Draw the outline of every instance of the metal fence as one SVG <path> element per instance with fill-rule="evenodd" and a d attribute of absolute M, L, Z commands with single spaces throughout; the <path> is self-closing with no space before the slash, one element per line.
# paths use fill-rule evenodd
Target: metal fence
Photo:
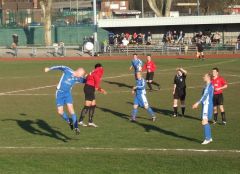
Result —
<path fill-rule="evenodd" d="M 136 53 L 144 55 L 150 54 L 159 55 L 191 55 L 196 53 L 196 47 L 192 45 L 171 45 L 163 44 L 161 45 L 149 45 L 151 46 L 145 45 L 133 45 L 125 47 L 117 46 L 108 46 L 102 49 L 103 54 L 111 56 L 116 55 L 125 55 L 127 56 Z M 204 51 L 208 54 L 233 54 L 240 53 L 240 47 L 237 45 L 227 45 L 217 44 L 213 46 L 205 46 Z"/>

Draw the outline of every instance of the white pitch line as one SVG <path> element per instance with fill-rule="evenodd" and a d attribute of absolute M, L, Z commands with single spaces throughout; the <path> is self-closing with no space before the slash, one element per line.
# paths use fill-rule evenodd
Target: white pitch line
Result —
<path fill-rule="evenodd" d="M 48 85 L 50 86 L 46 86 L 31 88 L 27 89 L 17 90 L 13 91 L 5 92 L 0 93 L 0 95 L 3 95 L 16 93 L 21 92 L 32 91 L 40 89 L 50 88 L 55 86 L 56 88 L 56 85 Z"/>
<path fill-rule="evenodd" d="M 240 150 L 236 149 L 225 150 L 215 149 L 176 149 L 158 148 L 113 148 L 95 147 L 42 147 L 24 146 L 19 146 L 21 147 L 13 146 L 2 146 L 0 149 L 14 149 L 18 150 L 25 149 L 30 150 L 28 149 L 39 150 L 65 150 L 84 151 L 143 151 L 141 152 L 146 151 L 144 152 L 151 151 L 170 151 L 189 152 L 201 152 L 205 153 L 210 152 L 215 153 L 213 152 L 231 153 L 240 153 Z"/>
<path fill-rule="evenodd" d="M 35 90 L 49 88 L 57 86 L 55 85 L 50 85 L 46 86 L 38 87 L 27 89 L 25 89 L 13 91 L 4 92 L 0 93 L 0 96 L 3 95 L 16 93 L 20 92 L 33 91 Z M 234 60 L 226 61 L 219 62 L 210 64 L 206 64 L 202 65 L 190 66 L 184 68 L 191 68 L 195 67 L 194 68 L 207 66 L 216 65 L 223 64 L 231 62 L 237 61 L 235 58 Z M 103 80 L 105 79 L 109 79 L 118 78 L 126 76 L 130 76 L 133 74 L 124 74 L 116 76 L 108 77 L 103 78 Z M 163 69 L 156 72 L 162 72 L 172 70 L 176 70 L 174 69 L 170 68 L 172 69 Z"/>
<path fill-rule="evenodd" d="M 40 94 L 24 93 L 17 94 L 13 93 L 9 93 L 11 94 L 0 94 L 0 96 L 55 96 L 55 94 L 48 94 L 44 93 Z M 111 91 L 107 93 L 109 94 L 124 93 L 131 93 L 131 90 L 126 90 L 124 91 Z M 188 89 L 193 89 L 202 88 L 203 86 L 204 85 L 201 85 L 197 86 L 190 86 L 186 88 Z M 230 85 L 240 84 L 240 81 L 235 81 L 237 82 L 231 82 L 227 84 Z M 164 91 L 172 90 L 172 88 L 164 88 L 159 91 L 159 92 Z M 71 95 L 78 95 L 80 94 L 74 93 Z"/>

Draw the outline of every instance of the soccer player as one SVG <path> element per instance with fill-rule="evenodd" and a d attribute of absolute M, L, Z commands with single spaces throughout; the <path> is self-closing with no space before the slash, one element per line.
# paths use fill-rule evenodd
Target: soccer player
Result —
<path fill-rule="evenodd" d="M 176 117 L 178 116 L 178 101 L 179 99 L 181 104 L 182 116 L 186 115 L 185 114 L 185 107 L 186 89 L 186 83 L 187 71 L 185 69 L 181 68 L 177 68 L 177 73 L 174 78 L 173 99 L 174 97 L 173 104 L 173 109 L 174 111 L 173 116 Z"/>
<path fill-rule="evenodd" d="M 80 132 L 79 127 L 78 129 L 77 117 L 75 113 L 73 105 L 73 101 L 71 91 L 74 84 L 79 83 L 85 83 L 85 79 L 84 77 L 85 71 L 83 68 L 79 68 L 75 71 L 74 72 L 71 68 L 64 66 L 54 66 L 49 68 L 47 67 L 45 68 L 45 72 L 48 72 L 54 70 L 59 70 L 63 72 L 63 74 L 59 83 L 57 87 L 56 94 L 56 99 L 57 111 L 60 116 L 68 123 L 71 129 L 75 129 L 74 130 L 78 135 Z M 70 120 L 68 116 L 64 110 L 64 106 L 67 105 L 68 111 L 71 115 L 72 116 L 72 120 Z"/>
<path fill-rule="evenodd" d="M 146 79 L 147 84 L 151 92 L 153 90 L 152 85 L 152 84 L 156 86 L 157 86 L 158 90 L 160 90 L 160 84 L 157 83 L 153 81 L 154 75 L 155 69 L 156 71 L 156 66 L 154 62 L 151 59 L 151 55 L 148 55 L 147 57 L 147 61 L 144 65 L 142 70 L 144 71 L 147 70 Z"/>
<path fill-rule="evenodd" d="M 198 59 L 200 59 L 204 60 L 204 54 L 203 50 L 204 50 L 202 41 L 200 40 L 202 39 L 198 39 L 198 40 L 196 44 L 197 56 Z"/>
<path fill-rule="evenodd" d="M 206 85 L 203 91 L 203 95 L 202 95 L 201 99 L 192 106 L 193 109 L 197 109 L 200 103 L 201 105 L 202 103 L 202 124 L 204 129 L 204 133 L 205 139 L 202 143 L 204 145 L 208 144 L 212 142 L 211 129 L 209 122 L 212 118 L 213 112 L 213 102 L 214 88 L 211 82 L 211 74 L 205 74 L 203 78 L 203 79 L 206 84 Z"/>
<path fill-rule="evenodd" d="M 137 54 L 136 53 L 132 55 L 134 56 L 134 57 L 132 61 L 131 60 L 131 65 L 129 69 L 131 70 L 134 69 L 135 77 L 135 79 L 137 79 L 136 75 L 137 73 L 142 71 L 143 62 L 139 59 Z"/>
<path fill-rule="evenodd" d="M 223 90 L 227 88 L 228 86 L 226 81 L 223 77 L 219 76 L 219 69 L 217 68 L 213 68 L 212 70 L 213 78 L 212 83 L 214 87 L 214 119 L 213 124 L 216 124 L 218 116 L 218 106 L 221 112 L 222 120 L 222 124 L 225 125 L 226 125 L 226 117 L 224 108 L 223 103 L 224 100 L 223 95 Z"/>
<path fill-rule="evenodd" d="M 78 124 L 84 127 L 86 127 L 87 126 L 83 121 L 85 116 L 88 114 L 89 118 L 88 122 L 88 126 L 96 128 L 97 127 L 98 127 L 97 125 L 93 123 L 93 117 L 95 112 L 96 104 L 95 94 L 95 90 L 99 91 L 100 93 L 107 94 L 105 90 L 100 87 L 100 85 L 101 79 L 104 73 L 104 70 L 101 64 L 99 63 L 98 62 L 95 66 L 95 68 L 86 78 L 86 83 L 84 87 L 85 101 L 85 105 L 81 112 L 80 118 Z"/>
<path fill-rule="evenodd" d="M 145 108 L 151 117 L 153 122 L 156 120 L 156 116 L 151 107 L 149 107 L 148 101 L 146 97 L 145 82 L 145 81 L 142 77 L 142 76 L 141 72 L 137 72 L 136 76 L 137 78 L 136 82 L 136 86 L 132 88 L 132 94 L 135 94 L 134 102 L 131 121 L 136 121 L 136 119 L 139 105 L 140 106 Z"/>

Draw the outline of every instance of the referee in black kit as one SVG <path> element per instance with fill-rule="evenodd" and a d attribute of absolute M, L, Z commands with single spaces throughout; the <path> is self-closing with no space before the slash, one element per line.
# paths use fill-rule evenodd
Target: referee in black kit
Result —
<path fill-rule="evenodd" d="M 201 39 L 198 39 L 196 45 L 197 54 L 196 55 L 197 59 L 201 60 L 199 59 L 204 60 L 205 59 L 204 55 L 204 51 L 203 53 L 204 49 L 203 44 Z"/>
<path fill-rule="evenodd" d="M 182 116 L 184 116 L 185 112 L 185 107 L 186 89 L 186 83 L 187 71 L 185 69 L 181 68 L 178 68 L 176 69 L 177 73 L 174 78 L 173 98 L 173 109 L 174 111 L 173 116 L 176 117 L 178 116 L 178 100 L 180 100 L 182 113 Z"/>

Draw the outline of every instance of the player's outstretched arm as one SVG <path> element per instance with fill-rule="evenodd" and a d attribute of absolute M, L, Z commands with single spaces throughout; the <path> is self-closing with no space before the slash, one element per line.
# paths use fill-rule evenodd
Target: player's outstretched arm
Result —
<path fill-rule="evenodd" d="M 183 69 L 184 68 L 180 68 L 178 69 L 186 75 L 187 74 L 187 70 Z"/>

